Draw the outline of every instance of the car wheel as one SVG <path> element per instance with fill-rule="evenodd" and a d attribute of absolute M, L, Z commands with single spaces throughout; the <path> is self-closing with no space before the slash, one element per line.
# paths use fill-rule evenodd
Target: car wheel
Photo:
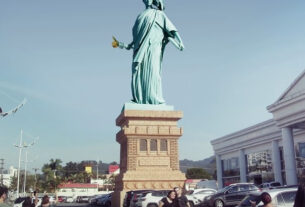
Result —
<path fill-rule="evenodd" d="M 154 204 L 148 204 L 147 207 L 158 207 L 158 205 Z"/>
<path fill-rule="evenodd" d="M 190 206 L 190 207 L 194 207 L 194 203 L 191 201 L 189 202 Z"/>
<path fill-rule="evenodd" d="M 215 205 L 213 206 L 218 207 L 224 207 L 224 205 L 223 201 L 218 199 L 218 200 L 215 201 Z"/>

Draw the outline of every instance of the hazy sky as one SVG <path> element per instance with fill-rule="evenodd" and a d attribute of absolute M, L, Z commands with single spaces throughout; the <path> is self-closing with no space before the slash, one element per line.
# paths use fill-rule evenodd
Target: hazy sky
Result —
<path fill-rule="evenodd" d="M 97 159 L 107 162 L 119 161 L 119 145 L 115 140 L 115 135 L 119 129 L 115 124 L 115 119 L 119 114 L 124 103 L 131 99 L 130 81 L 132 51 L 111 48 L 112 34 L 119 40 L 128 43 L 132 40 L 131 30 L 137 15 L 145 8 L 141 0 L 26 0 L 0 0 L 0 106 L 5 110 L 12 108 L 24 98 L 28 98 L 28 103 L 14 115 L 0 119 L 0 158 L 6 158 L 6 167 L 12 165 L 17 166 L 18 152 L 13 146 L 19 139 L 20 129 L 25 131 L 25 140 L 29 143 L 36 135 L 41 138 L 29 152 L 29 159 L 36 159 L 35 163 L 31 163 L 29 168 L 39 167 L 51 158 L 61 158 L 64 162 Z M 170 44 L 166 49 L 163 65 L 163 92 L 167 103 L 184 112 L 184 117 L 179 123 L 184 129 L 184 134 L 180 141 L 180 159 L 189 159 L 198 160 L 213 155 L 211 140 L 271 118 L 265 107 L 272 104 L 291 83 L 305 68 L 305 52 L 304 1 L 260 0 L 253 1 L 237 0 L 193 0 L 181 1 L 167 0 L 165 12 L 178 29 L 185 45 L 185 51 L 180 52 Z"/>

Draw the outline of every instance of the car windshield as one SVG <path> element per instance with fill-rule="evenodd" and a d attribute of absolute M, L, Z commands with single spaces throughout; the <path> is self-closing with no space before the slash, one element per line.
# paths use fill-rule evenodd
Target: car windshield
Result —
<path fill-rule="evenodd" d="M 280 186 L 282 185 L 278 182 L 274 182 L 276 183 L 271 183 L 271 186 L 274 187 Z"/>
<path fill-rule="evenodd" d="M 226 187 L 221 189 L 217 191 L 217 193 L 221 193 L 227 191 L 230 187 L 231 186 L 226 186 Z"/>

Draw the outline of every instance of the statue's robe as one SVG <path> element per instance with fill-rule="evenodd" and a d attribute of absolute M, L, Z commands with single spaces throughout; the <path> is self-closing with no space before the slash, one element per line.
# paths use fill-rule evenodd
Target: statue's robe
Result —
<path fill-rule="evenodd" d="M 162 93 L 161 75 L 162 69 L 162 60 L 165 47 L 168 42 L 168 34 L 173 31 L 178 31 L 162 10 L 151 9 L 147 9 L 138 16 L 133 29 L 133 38 L 134 48 L 132 70 L 132 81 L 131 85 L 132 89 L 133 102 L 141 104 L 152 104 L 156 105 L 165 103 Z"/>

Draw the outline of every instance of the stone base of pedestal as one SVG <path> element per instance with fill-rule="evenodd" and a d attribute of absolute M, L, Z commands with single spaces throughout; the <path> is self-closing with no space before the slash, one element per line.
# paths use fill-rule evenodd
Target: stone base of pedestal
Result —
<path fill-rule="evenodd" d="M 122 207 L 123 205 L 124 199 L 126 192 L 133 190 L 170 190 L 174 188 L 174 187 L 178 187 L 182 188 L 184 187 L 184 183 L 186 179 L 185 174 L 179 171 L 160 171 L 153 170 L 150 172 L 127 172 L 122 175 L 117 175 L 115 183 L 116 188 L 114 193 L 112 197 L 112 207 Z"/>
<path fill-rule="evenodd" d="M 115 191 L 112 196 L 112 207 L 123 207 L 123 203 L 126 192 L 134 190 L 169 190 L 175 187 L 183 187 L 186 179 L 185 174 L 180 171 L 178 153 L 178 140 L 183 132 L 182 128 L 177 126 L 177 121 L 182 118 L 182 112 L 171 110 L 127 110 L 129 106 L 125 104 L 126 106 L 116 121 L 117 126 L 121 126 L 121 130 L 117 133 L 116 140 L 121 145 L 120 154 L 120 173 L 115 180 Z"/>

